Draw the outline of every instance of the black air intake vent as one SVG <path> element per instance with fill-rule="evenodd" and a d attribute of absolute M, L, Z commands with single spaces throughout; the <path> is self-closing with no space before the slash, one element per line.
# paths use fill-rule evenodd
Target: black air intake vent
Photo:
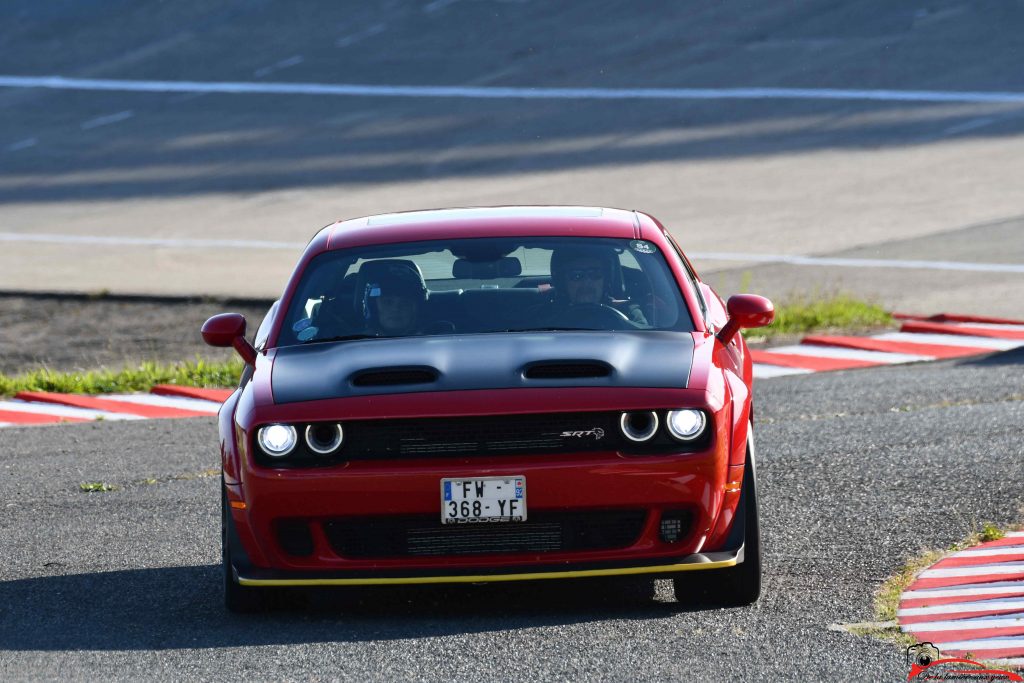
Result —
<path fill-rule="evenodd" d="M 322 526 L 333 551 L 344 558 L 376 558 L 420 556 L 446 556 L 511 553 L 578 552 L 628 547 L 636 542 L 643 530 L 648 513 L 644 509 L 590 510 L 576 512 L 532 511 L 527 521 L 516 523 L 440 525 L 436 517 L 356 517 L 327 519 Z M 680 534 L 689 529 L 680 527 Z"/>
<path fill-rule="evenodd" d="M 362 371 L 354 375 L 351 381 L 354 386 L 362 387 L 428 384 L 436 382 L 438 378 L 438 372 L 432 368 L 381 368 Z"/>
<path fill-rule="evenodd" d="M 525 379 L 570 379 L 601 378 L 608 377 L 612 370 L 607 364 L 596 362 L 559 361 L 561 362 L 549 362 L 532 364 L 525 369 L 524 374 Z"/>

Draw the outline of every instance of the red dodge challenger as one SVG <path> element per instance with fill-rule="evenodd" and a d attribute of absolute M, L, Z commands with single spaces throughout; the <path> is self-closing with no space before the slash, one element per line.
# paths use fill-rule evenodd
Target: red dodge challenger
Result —
<path fill-rule="evenodd" d="M 761 567 L 752 428 L 752 363 L 739 329 L 770 324 L 773 304 L 754 295 L 734 295 L 726 305 L 698 276 L 666 228 L 641 212 L 587 207 L 518 207 L 425 211 L 364 217 L 327 226 L 310 241 L 280 300 L 273 305 L 250 345 L 243 316 L 230 313 L 214 316 L 203 325 L 203 338 L 212 346 L 233 346 L 247 363 L 239 385 L 218 415 L 223 474 L 222 547 L 226 606 L 235 612 L 259 608 L 268 587 L 513 581 L 620 575 L 672 576 L 679 600 L 735 605 L 752 603 L 759 596 Z"/>

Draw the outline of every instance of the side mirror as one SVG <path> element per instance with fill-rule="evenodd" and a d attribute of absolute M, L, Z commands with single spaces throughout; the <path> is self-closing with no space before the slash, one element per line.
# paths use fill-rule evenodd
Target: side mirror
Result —
<path fill-rule="evenodd" d="M 256 352 L 254 348 L 244 337 L 247 324 L 245 317 L 237 313 L 224 313 L 209 318 L 202 327 L 201 332 L 204 342 L 213 347 L 233 347 L 247 365 L 254 365 L 256 360 Z"/>
<path fill-rule="evenodd" d="M 729 319 L 727 323 L 719 332 L 717 336 L 723 345 L 727 345 L 741 328 L 754 328 L 770 325 L 774 318 L 774 307 L 771 301 L 764 297 L 750 294 L 739 294 L 729 298 L 727 304 Z"/>

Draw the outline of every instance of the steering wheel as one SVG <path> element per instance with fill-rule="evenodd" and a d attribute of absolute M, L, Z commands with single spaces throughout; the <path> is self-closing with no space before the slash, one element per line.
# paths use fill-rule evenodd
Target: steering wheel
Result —
<path fill-rule="evenodd" d="M 636 327 L 624 313 L 614 307 L 600 303 L 581 303 L 583 304 L 567 305 L 561 307 L 548 318 L 558 326 L 600 329 L 623 330 L 637 329 Z"/>

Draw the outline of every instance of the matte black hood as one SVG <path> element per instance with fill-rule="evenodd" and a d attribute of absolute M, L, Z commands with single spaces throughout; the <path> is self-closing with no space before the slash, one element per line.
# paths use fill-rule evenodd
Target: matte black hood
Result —
<path fill-rule="evenodd" d="M 686 388 L 695 348 L 689 332 L 572 332 L 434 336 L 363 340 L 278 348 L 272 371 L 272 388 L 275 404 L 344 397 L 419 392 L 517 388 L 570 387 L 621 387 Z"/>

